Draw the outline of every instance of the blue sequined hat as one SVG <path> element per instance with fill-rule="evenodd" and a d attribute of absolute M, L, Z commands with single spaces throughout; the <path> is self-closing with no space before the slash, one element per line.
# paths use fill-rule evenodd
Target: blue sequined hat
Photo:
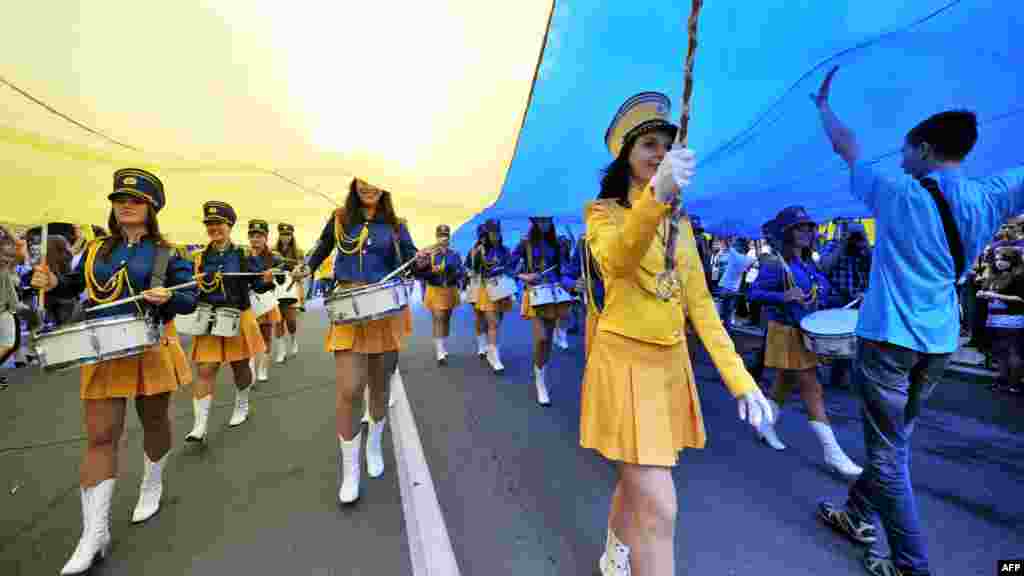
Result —
<path fill-rule="evenodd" d="M 108 195 L 108 199 L 112 200 L 116 197 L 126 195 L 141 199 L 153 206 L 155 212 L 159 212 L 164 206 L 166 200 L 163 185 L 158 177 L 147 171 L 135 168 L 118 169 L 114 174 L 113 192 Z"/>
<path fill-rule="evenodd" d="M 203 224 L 218 223 L 225 223 L 230 226 L 234 226 L 237 220 L 237 216 L 233 208 L 225 202 L 217 201 L 210 201 L 203 204 Z"/>
<path fill-rule="evenodd" d="M 269 223 L 265 220 L 259 219 L 249 220 L 248 226 L 249 234 L 254 232 L 259 233 L 266 235 L 269 233 Z"/>

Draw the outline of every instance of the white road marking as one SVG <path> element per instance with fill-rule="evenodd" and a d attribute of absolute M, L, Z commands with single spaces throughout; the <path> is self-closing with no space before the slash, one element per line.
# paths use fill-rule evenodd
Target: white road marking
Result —
<path fill-rule="evenodd" d="M 391 434 L 399 477 L 400 490 L 411 561 L 414 576 L 460 576 L 459 570 L 414 419 L 401 378 L 394 378 L 391 393 L 396 405 L 390 409 Z"/>

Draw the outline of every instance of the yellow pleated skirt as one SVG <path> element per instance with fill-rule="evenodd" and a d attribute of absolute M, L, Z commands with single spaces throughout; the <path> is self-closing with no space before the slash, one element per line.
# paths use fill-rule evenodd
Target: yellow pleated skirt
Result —
<path fill-rule="evenodd" d="M 174 322 L 165 323 L 164 335 L 159 345 L 138 356 L 112 360 L 92 365 L 82 366 L 80 373 L 80 398 L 86 400 L 96 400 L 114 398 L 132 398 L 138 396 L 150 396 L 174 391 L 192 383 L 192 374 L 178 336 Z"/>
<path fill-rule="evenodd" d="M 685 345 L 660 346 L 631 339 L 598 329 L 593 337 L 585 370 L 581 401 L 580 442 L 582 447 L 595 450 L 609 460 L 639 465 L 675 466 L 679 452 L 686 448 L 703 448 L 707 442 L 699 399 Z"/>
<path fill-rule="evenodd" d="M 275 324 L 280 323 L 283 319 L 279 306 L 274 306 L 269 312 L 265 313 L 258 318 L 258 324 L 261 325 Z"/>
<path fill-rule="evenodd" d="M 404 311 L 400 313 L 376 320 L 355 324 L 331 324 L 327 332 L 325 343 L 325 351 L 332 353 L 338 351 L 351 351 L 363 354 L 375 354 L 400 350 L 402 345 L 402 339 L 412 332 L 410 318 Z"/>
<path fill-rule="evenodd" d="M 454 309 L 460 303 L 459 292 L 457 288 L 453 287 L 443 287 L 427 285 L 423 303 L 425 308 L 432 311 L 449 311 Z"/>
<path fill-rule="evenodd" d="M 767 329 L 767 337 L 765 355 L 765 367 L 786 370 L 807 370 L 818 366 L 818 359 L 817 355 L 807 350 L 803 343 L 801 333 L 799 328 L 784 325 L 770 320 Z"/>
<path fill-rule="evenodd" d="M 534 307 L 530 303 L 530 291 L 527 287 L 523 293 L 520 312 L 523 319 L 531 319 L 537 317 L 547 320 L 560 320 L 568 317 L 571 303 L 567 302 L 554 304 L 550 304 Z"/>
<path fill-rule="evenodd" d="M 192 342 L 191 359 L 197 363 L 223 363 L 247 360 L 259 353 L 267 351 L 266 344 L 263 339 L 255 315 L 251 308 L 241 312 L 239 334 L 233 337 L 228 338 L 210 335 L 194 336 Z"/>
<path fill-rule="evenodd" d="M 496 302 L 492 301 L 485 286 L 481 285 L 478 290 L 477 295 L 477 301 L 474 308 L 482 312 L 508 312 L 512 310 L 514 298 L 511 296 Z"/>

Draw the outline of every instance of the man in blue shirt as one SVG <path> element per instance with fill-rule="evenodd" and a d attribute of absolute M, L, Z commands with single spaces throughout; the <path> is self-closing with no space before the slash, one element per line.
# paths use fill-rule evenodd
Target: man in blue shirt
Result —
<path fill-rule="evenodd" d="M 921 407 L 939 381 L 949 357 L 959 346 L 959 315 L 956 291 L 957 273 L 953 253 L 959 248 L 963 262 L 973 262 L 1004 221 L 1024 211 L 1024 166 L 984 179 L 967 179 L 959 167 L 977 141 L 977 121 L 973 112 L 947 111 L 924 120 L 909 132 L 904 140 L 902 168 L 912 179 L 888 179 L 862 158 L 854 133 L 841 123 L 829 106 L 828 98 L 835 67 L 829 72 L 817 94 L 812 95 L 833 148 L 850 166 L 853 195 L 864 202 L 876 220 L 876 242 L 869 278 L 856 332 L 859 340 L 852 385 L 861 397 L 867 456 L 864 472 L 850 490 L 844 507 L 822 502 L 818 513 L 827 524 L 858 543 L 869 546 L 864 564 L 870 574 L 913 576 L 931 575 L 909 475 L 909 441 Z M 953 246 L 947 237 L 935 194 L 946 202 L 953 218 Z M 881 520 L 890 546 L 891 559 L 877 549 L 876 518 Z"/>

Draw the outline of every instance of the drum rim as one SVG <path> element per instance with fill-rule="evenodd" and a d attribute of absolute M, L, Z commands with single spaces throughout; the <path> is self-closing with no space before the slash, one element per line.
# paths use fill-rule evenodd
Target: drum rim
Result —
<path fill-rule="evenodd" d="M 329 313 L 329 318 L 334 325 L 345 325 L 376 321 L 400 313 L 410 305 L 406 304 L 396 309 L 374 314 L 370 316 L 363 317 L 356 319 L 346 319 L 340 322 L 335 320 L 335 318 Z"/>
<path fill-rule="evenodd" d="M 141 321 L 148 324 L 154 324 L 148 320 L 146 316 L 137 314 L 126 314 L 79 321 L 75 323 L 59 327 L 55 330 L 39 332 L 36 337 L 39 338 L 81 331 L 87 328 Z"/>
<path fill-rule="evenodd" d="M 836 333 L 824 333 L 808 328 L 807 324 L 809 320 L 816 316 L 820 318 L 825 316 L 844 317 L 844 318 L 853 317 L 859 321 L 859 315 L 858 310 L 850 309 L 831 309 L 827 310 L 820 310 L 807 315 L 800 322 L 800 329 L 810 334 L 824 336 L 841 337 L 855 333 L 857 322 L 854 322 L 853 327 L 846 332 Z"/>
<path fill-rule="evenodd" d="M 382 289 L 400 286 L 407 286 L 412 283 L 401 280 L 388 280 L 390 281 L 359 285 L 349 288 L 336 290 L 325 299 L 325 303 L 329 301 L 339 299 L 337 298 L 351 296 L 360 292 L 366 292 L 377 291 Z"/>

